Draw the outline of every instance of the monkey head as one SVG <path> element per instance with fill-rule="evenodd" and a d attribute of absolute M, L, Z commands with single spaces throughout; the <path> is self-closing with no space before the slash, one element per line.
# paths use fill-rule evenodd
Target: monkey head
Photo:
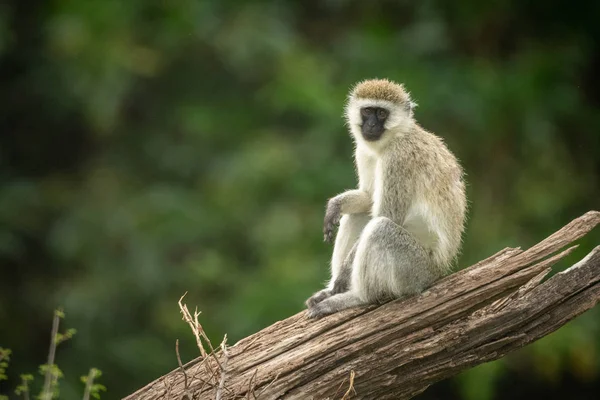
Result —
<path fill-rule="evenodd" d="M 350 91 L 345 112 L 347 121 L 351 131 L 356 138 L 372 145 L 378 144 L 388 136 L 401 133 L 413 123 L 413 108 L 417 105 L 411 101 L 409 93 L 401 85 L 385 79 L 373 79 L 360 82 Z"/>

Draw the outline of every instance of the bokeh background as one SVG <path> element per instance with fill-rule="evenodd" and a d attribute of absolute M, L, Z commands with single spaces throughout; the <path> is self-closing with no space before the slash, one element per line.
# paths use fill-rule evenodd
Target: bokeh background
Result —
<path fill-rule="evenodd" d="M 83 387 L 78 378 L 92 366 L 102 369 L 107 400 L 122 397 L 176 367 L 174 344 L 179 337 L 184 361 L 197 356 L 193 338 L 178 312 L 177 301 L 187 290 L 186 302 L 202 311 L 201 322 L 216 343 L 227 332 L 230 343 L 303 309 L 303 301 L 327 279 L 331 247 L 322 242 L 321 227 L 326 198 L 355 185 L 351 141 L 343 126 L 342 109 L 349 86 L 364 78 L 385 77 L 405 83 L 419 104 L 415 115 L 424 127 L 441 135 L 466 167 L 470 211 L 460 268 L 471 264 L 507 246 L 530 246 L 586 211 L 600 208 L 600 1 L 481 1 L 477 0 L 363 1 L 74 0 L 30 1 L 9 0 L 0 4 L 0 344 L 13 350 L 9 381 L 1 384 L 0 393 L 11 394 L 20 373 L 36 371 L 46 358 L 53 309 L 61 305 L 67 314 L 63 326 L 78 329 L 77 335 L 58 349 L 57 362 L 67 376 L 61 382 L 61 399 L 80 399 Z M 598 307 L 543 340 L 500 361 L 484 365 L 431 387 L 420 399 L 492 400 L 508 398 L 595 399 L 600 390 L 600 311 Z M 566 267 L 600 243 L 600 231 L 581 239 L 578 251 L 557 269 Z"/>

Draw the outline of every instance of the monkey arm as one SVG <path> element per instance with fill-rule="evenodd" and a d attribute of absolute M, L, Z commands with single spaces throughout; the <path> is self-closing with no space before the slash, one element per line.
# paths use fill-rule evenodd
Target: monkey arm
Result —
<path fill-rule="evenodd" d="M 362 190 L 355 189 L 347 191 L 340 194 L 331 199 L 328 204 L 328 208 L 331 206 L 338 208 L 341 214 L 356 214 L 369 212 L 372 206 L 372 200 L 368 193 Z"/>
<path fill-rule="evenodd" d="M 353 214 L 366 213 L 370 212 L 372 205 L 372 200 L 370 195 L 366 192 L 362 190 L 349 190 L 334 197 L 328 201 L 324 222 L 324 240 L 327 242 L 331 242 L 333 238 L 333 233 L 335 226 L 339 224 L 341 216 L 344 214 Z"/>

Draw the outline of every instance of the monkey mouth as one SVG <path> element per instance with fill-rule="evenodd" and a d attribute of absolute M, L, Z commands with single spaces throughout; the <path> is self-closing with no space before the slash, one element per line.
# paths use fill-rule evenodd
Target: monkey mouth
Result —
<path fill-rule="evenodd" d="M 384 129 L 378 128 L 371 129 L 367 128 L 363 128 L 362 130 L 362 134 L 363 138 L 367 141 L 376 141 L 380 139 L 384 131 Z"/>

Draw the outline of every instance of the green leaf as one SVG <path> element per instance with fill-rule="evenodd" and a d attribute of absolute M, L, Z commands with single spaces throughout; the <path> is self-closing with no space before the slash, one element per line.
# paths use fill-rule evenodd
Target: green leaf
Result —
<path fill-rule="evenodd" d="M 25 382 L 32 381 L 33 381 L 34 377 L 32 374 L 21 374 L 20 376 L 21 380 Z"/>

